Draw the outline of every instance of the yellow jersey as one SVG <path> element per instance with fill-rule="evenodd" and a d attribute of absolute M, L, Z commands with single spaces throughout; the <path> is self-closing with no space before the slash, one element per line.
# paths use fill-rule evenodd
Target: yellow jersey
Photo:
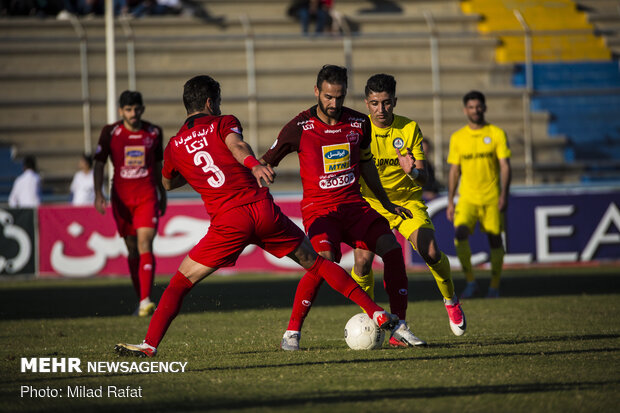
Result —
<path fill-rule="evenodd" d="M 418 124 L 414 121 L 402 116 L 395 115 L 390 128 L 379 128 L 371 122 L 372 128 L 372 139 L 370 147 L 381 181 L 386 193 L 391 201 L 397 203 L 409 200 L 422 200 L 422 188 L 411 180 L 404 172 L 400 166 L 395 148 L 404 156 L 407 152 L 407 148 L 411 148 L 412 154 L 416 160 L 426 160 L 422 147 L 423 136 Z M 361 187 L 362 195 L 369 201 L 379 201 L 361 178 Z"/>
<path fill-rule="evenodd" d="M 488 124 L 477 130 L 471 129 L 468 124 L 451 135 L 447 163 L 460 166 L 461 172 L 459 191 L 460 199 L 476 205 L 496 203 L 499 197 L 500 189 L 499 159 L 510 158 L 511 154 L 505 132 L 493 124 Z"/>

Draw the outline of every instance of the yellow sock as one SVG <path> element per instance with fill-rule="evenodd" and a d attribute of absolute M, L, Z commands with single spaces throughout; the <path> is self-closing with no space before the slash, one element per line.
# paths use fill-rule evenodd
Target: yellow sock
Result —
<path fill-rule="evenodd" d="M 471 262 L 471 252 L 470 245 L 468 240 L 464 240 L 460 241 L 455 239 L 455 245 L 457 256 L 461 264 L 467 282 L 471 282 L 475 281 L 475 276 L 474 278 Z"/>
<path fill-rule="evenodd" d="M 450 263 L 446 255 L 442 251 L 440 260 L 436 263 L 432 265 L 427 264 L 431 272 L 434 277 L 438 287 L 442 295 L 445 299 L 450 300 L 454 297 L 454 286 L 453 281 L 451 275 Z"/>
<path fill-rule="evenodd" d="M 374 285 L 375 287 L 374 273 L 371 268 L 369 274 L 358 276 L 352 268 L 351 272 L 351 276 L 370 297 L 370 298 L 374 300 Z"/>
<path fill-rule="evenodd" d="M 490 250 L 491 272 L 491 276 L 490 287 L 493 288 L 498 289 L 500 284 L 500 279 L 502 271 L 503 265 L 503 260 L 505 253 L 502 247 L 496 248 Z"/>

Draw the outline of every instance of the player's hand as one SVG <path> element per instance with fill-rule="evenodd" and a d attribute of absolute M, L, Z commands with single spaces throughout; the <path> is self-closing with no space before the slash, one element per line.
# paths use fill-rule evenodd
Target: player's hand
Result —
<path fill-rule="evenodd" d="M 399 216 L 400 217 L 404 219 L 412 218 L 413 216 L 410 210 L 404 207 L 400 206 L 397 205 L 393 203 L 389 203 L 388 205 L 384 205 L 385 208 L 391 213 Z"/>
<path fill-rule="evenodd" d="M 94 205 L 97 211 L 102 215 L 104 215 L 106 210 L 107 202 L 104 196 L 102 195 L 97 194 L 95 197 Z"/>
<path fill-rule="evenodd" d="M 398 158 L 399 163 L 401 167 L 406 174 L 410 174 L 415 167 L 415 162 L 416 160 L 412 153 L 410 148 L 406 148 L 407 150 L 406 155 L 401 155 L 400 150 L 396 148 L 394 148 Z"/>
<path fill-rule="evenodd" d="M 498 202 L 498 208 L 500 212 L 504 212 L 507 208 L 508 204 L 508 200 L 504 197 L 501 197 L 501 195 Z"/>
<path fill-rule="evenodd" d="M 448 221 L 453 222 L 454 220 L 454 213 L 455 209 L 453 204 L 448 204 L 447 208 L 446 209 L 446 216 L 448 220 Z"/>
<path fill-rule="evenodd" d="M 273 184 L 276 174 L 272 167 L 270 165 L 266 165 L 260 164 L 262 165 L 257 165 L 253 167 L 251 171 L 258 183 L 260 187 L 269 186 L 272 182 Z"/>

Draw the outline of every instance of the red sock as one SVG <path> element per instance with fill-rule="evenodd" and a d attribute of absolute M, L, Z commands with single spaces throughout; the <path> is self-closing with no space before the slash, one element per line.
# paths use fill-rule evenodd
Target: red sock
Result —
<path fill-rule="evenodd" d="M 154 276 L 154 258 L 152 252 L 141 253 L 140 256 L 139 277 L 140 281 L 140 300 L 150 297 Z"/>
<path fill-rule="evenodd" d="M 154 347 L 157 347 L 165 334 L 172 321 L 179 312 L 184 298 L 193 287 L 193 283 L 181 273 L 177 271 L 177 273 L 172 277 L 168 286 L 165 290 L 151 319 L 145 339 L 146 343 Z"/>
<path fill-rule="evenodd" d="M 390 251 L 383 256 L 384 268 L 384 286 L 389 298 L 391 312 L 397 315 L 402 320 L 406 320 L 406 312 L 408 301 L 408 281 L 403 257 L 401 248 L 397 248 Z"/>
<path fill-rule="evenodd" d="M 383 311 L 383 309 L 374 302 L 359 286 L 346 271 L 336 264 L 319 256 L 309 271 L 318 275 L 326 280 L 331 287 L 364 309 L 371 318 L 375 311 Z"/>
<path fill-rule="evenodd" d="M 302 326 L 306 317 L 308 314 L 319 289 L 323 282 L 323 278 L 308 271 L 301 279 L 296 290 L 292 311 L 287 330 L 296 331 L 301 331 Z"/>
<path fill-rule="evenodd" d="M 128 257 L 128 264 L 131 278 L 133 286 L 137 296 L 140 297 L 140 289 L 139 270 L 139 266 L 140 262 L 139 257 Z"/>

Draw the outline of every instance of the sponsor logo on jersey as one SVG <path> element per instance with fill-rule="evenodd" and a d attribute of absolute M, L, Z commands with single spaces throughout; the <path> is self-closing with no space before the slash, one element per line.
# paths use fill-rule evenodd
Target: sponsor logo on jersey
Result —
<path fill-rule="evenodd" d="M 148 170 L 145 168 L 125 167 L 123 166 L 120 171 L 120 174 L 121 178 L 126 179 L 136 179 L 146 177 L 148 176 Z"/>
<path fill-rule="evenodd" d="M 138 139 L 142 138 L 142 135 L 140 134 L 132 134 L 134 135 L 129 135 L 128 139 Z"/>
<path fill-rule="evenodd" d="M 320 189 L 329 189 L 347 186 L 353 184 L 356 180 L 354 172 L 348 172 L 350 173 L 343 174 L 321 179 L 319 182 Z"/>
<path fill-rule="evenodd" d="M 231 129 L 233 132 L 238 134 L 241 135 L 242 133 L 240 129 L 241 128 L 235 127 L 231 128 Z"/>
<path fill-rule="evenodd" d="M 403 148 L 404 144 L 404 142 L 402 138 L 397 138 L 393 140 L 392 144 L 394 148 L 399 149 Z"/>
<path fill-rule="evenodd" d="M 346 137 L 349 142 L 353 144 L 357 144 L 360 136 L 358 132 L 354 131 L 350 131 L 347 135 Z"/>
<path fill-rule="evenodd" d="M 482 152 L 480 153 L 463 154 L 462 158 L 464 160 L 480 159 L 485 158 L 491 158 L 495 157 L 494 152 Z"/>
<path fill-rule="evenodd" d="M 353 121 L 355 122 L 351 122 L 351 127 L 356 128 L 360 128 L 362 127 L 362 123 L 358 121 Z"/>
<path fill-rule="evenodd" d="M 330 134 L 334 134 L 343 132 L 342 131 L 342 129 L 327 129 L 326 128 L 325 133 Z"/>
<path fill-rule="evenodd" d="M 145 164 L 145 147 L 142 145 L 138 145 L 134 146 L 124 146 L 124 165 L 130 167 L 143 167 Z"/>
<path fill-rule="evenodd" d="M 491 142 L 491 138 L 489 136 L 485 136 L 483 139 L 483 142 L 486 144 L 490 144 Z"/>
<path fill-rule="evenodd" d="M 385 133 L 387 134 L 375 134 L 375 137 L 380 138 L 385 138 L 389 137 L 389 133 Z"/>
<path fill-rule="evenodd" d="M 377 167 L 382 166 L 388 166 L 386 165 L 393 166 L 399 166 L 399 162 L 398 159 L 394 158 L 375 158 L 375 164 Z"/>
<path fill-rule="evenodd" d="M 324 169 L 324 173 L 331 173 L 346 170 L 351 168 L 350 153 L 350 143 L 341 143 L 343 144 L 330 145 L 322 147 Z"/>

